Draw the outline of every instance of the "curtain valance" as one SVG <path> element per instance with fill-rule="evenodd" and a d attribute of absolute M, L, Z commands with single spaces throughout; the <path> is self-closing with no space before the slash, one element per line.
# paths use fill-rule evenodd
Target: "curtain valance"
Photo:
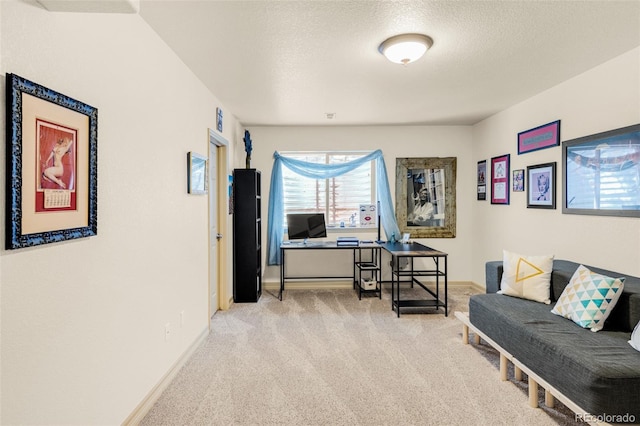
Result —
<path fill-rule="evenodd" d="M 380 209 L 380 218 L 382 227 L 386 235 L 399 237 L 400 231 L 396 221 L 384 159 L 381 150 L 376 150 L 370 154 L 349 162 L 337 164 L 321 164 L 308 162 L 281 156 L 278 152 L 274 152 L 274 163 L 271 178 L 269 197 L 267 243 L 267 265 L 279 265 L 281 261 L 279 249 L 284 237 L 284 183 L 282 173 L 283 166 L 302 176 L 314 179 L 329 179 L 343 174 L 353 170 L 369 161 L 376 161 L 376 191 Z"/>

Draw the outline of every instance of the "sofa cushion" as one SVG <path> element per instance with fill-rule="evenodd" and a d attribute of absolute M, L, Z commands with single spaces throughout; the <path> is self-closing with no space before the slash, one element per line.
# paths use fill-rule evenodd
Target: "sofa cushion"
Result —
<path fill-rule="evenodd" d="M 639 351 L 640 351 L 640 322 L 639 322 L 634 329 L 630 341 L 629 339 L 629 344 L 635 349 Z"/>
<path fill-rule="evenodd" d="M 581 264 L 575 272 L 551 312 L 555 314 L 571 320 L 583 328 L 588 328 L 595 332 L 602 329 L 606 320 L 616 304 L 624 288 L 624 278 L 614 278 L 593 272 Z"/>
<path fill-rule="evenodd" d="M 499 293 L 510 296 L 522 298 L 548 304 L 550 303 L 550 283 L 554 255 L 527 256 L 503 250 L 503 262 L 504 270 L 501 281 L 500 289 Z"/>
<path fill-rule="evenodd" d="M 605 414 L 631 414 L 640 420 L 640 405 L 637 398 L 640 393 L 640 356 L 628 343 L 630 332 L 603 330 L 597 333 L 593 333 L 559 316 L 551 314 L 548 306 L 518 298 L 506 297 L 496 294 L 480 294 L 471 296 L 469 304 L 470 323 L 477 328 L 512 355 L 587 412 L 594 415 Z"/>

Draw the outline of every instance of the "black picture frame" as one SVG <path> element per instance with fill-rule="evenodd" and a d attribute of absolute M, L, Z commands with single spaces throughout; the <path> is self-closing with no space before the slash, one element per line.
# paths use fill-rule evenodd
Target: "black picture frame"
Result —
<path fill-rule="evenodd" d="M 640 217 L 640 189 L 637 184 L 637 177 L 640 172 L 640 123 L 562 142 L 563 187 L 562 196 L 562 214 L 569 214 L 630 217 Z"/>
<path fill-rule="evenodd" d="M 6 76 L 6 188 L 5 245 L 7 249 L 16 249 L 88 237 L 97 235 L 97 144 L 98 112 L 96 108 L 9 72 Z M 58 179 L 47 170 L 68 154 L 70 159 L 72 178 L 69 183 L 51 181 Z M 68 134 L 66 151 L 55 149 L 55 142 L 51 143 L 51 161 L 42 153 L 45 148 L 44 140 L 55 141 L 56 135 Z M 53 189 L 46 187 L 45 183 L 59 186 Z M 56 158 L 54 151 L 61 154 Z M 62 143 L 62 139 L 57 139 L 58 144 Z M 48 129 L 47 137 L 42 137 Z"/>
<path fill-rule="evenodd" d="M 527 208 L 552 209 L 556 209 L 556 162 L 552 162 L 542 164 L 527 166 L 527 175 L 526 179 L 527 183 Z"/>
<path fill-rule="evenodd" d="M 477 161 L 477 168 L 476 172 L 477 180 L 477 200 L 481 201 L 486 200 L 487 194 L 486 178 L 487 164 L 487 160 Z"/>

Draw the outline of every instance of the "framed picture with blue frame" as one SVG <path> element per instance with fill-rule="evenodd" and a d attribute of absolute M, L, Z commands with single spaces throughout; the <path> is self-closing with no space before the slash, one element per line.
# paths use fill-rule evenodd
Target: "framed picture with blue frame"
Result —
<path fill-rule="evenodd" d="M 518 155 L 560 145 L 560 119 L 519 133 L 517 137 L 518 143 Z"/>
<path fill-rule="evenodd" d="M 97 129 L 98 113 L 96 108 L 14 74 L 8 73 L 6 77 L 7 150 L 6 155 L 6 249 L 15 249 L 35 246 L 97 235 Z"/>

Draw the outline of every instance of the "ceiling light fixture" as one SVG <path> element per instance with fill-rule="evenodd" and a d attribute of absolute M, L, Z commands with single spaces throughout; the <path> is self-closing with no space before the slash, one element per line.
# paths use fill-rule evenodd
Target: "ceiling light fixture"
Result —
<path fill-rule="evenodd" d="M 412 33 L 408 34 L 402 34 L 391 37 L 382 42 L 378 48 L 379 52 L 392 62 L 405 65 L 409 63 L 413 62 L 423 56 L 426 51 L 433 45 L 433 40 L 428 36 L 421 34 Z"/>

